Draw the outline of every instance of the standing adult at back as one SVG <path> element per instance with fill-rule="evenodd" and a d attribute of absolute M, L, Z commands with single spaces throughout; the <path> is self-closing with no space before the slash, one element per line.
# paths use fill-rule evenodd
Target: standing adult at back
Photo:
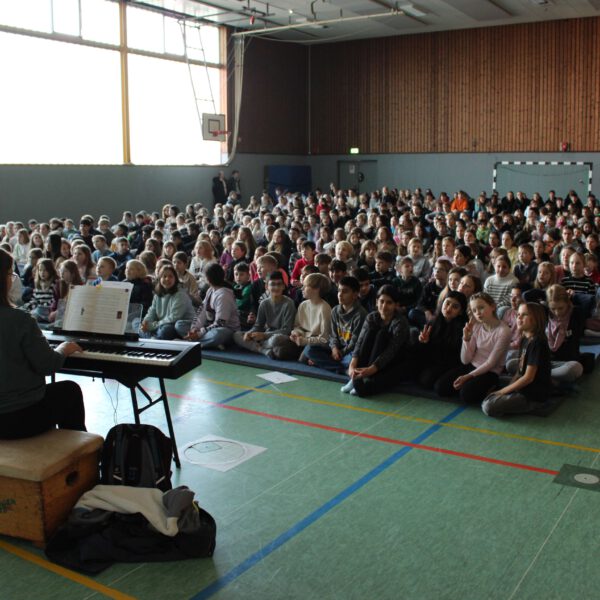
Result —
<path fill-rule="evenodd" d="M 212 183 L 212 191 L 215 205 L 218 204 L 223 204 L 227 201 L 228 191 L 227 181 L 226 180 L 224 171 L 219 171 L 217 176 L 213 178 Z"/>
<path fill-rule="evenodd" d="M 233 170 L 230 177 L 227 182 L 227 186 L 228 192 L 235 192 L 237 195 L 237 203 L 240 203 L 242 199 L 241 183 L 240 176 L 240 172 L 237 170 Z"/>

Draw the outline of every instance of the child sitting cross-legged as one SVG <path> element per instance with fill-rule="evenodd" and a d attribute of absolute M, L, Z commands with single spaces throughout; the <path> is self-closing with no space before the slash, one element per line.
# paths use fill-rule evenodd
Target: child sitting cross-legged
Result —
<path fill-rule="evenodd" d="M 518 306 L 517 319 L 517 326 L 522 336 L 519 349 L 518 362 L 518 370 L 509 384 L 487 396 L 482 403 L 482 410 L 487 416 L 497 417 L 507 414 L 520 414 L 527 413 L 540 408 L 547 402 L 551 395 L 551 357 L 547 339 L 545 334 L 546 316 L 544 308 L 539 303 L 523 303 Z"/>
<path fill-rule="evenodd" d="M 348 370 L 351 379 L 340 389 L 344 392 L 365 397 L 390 389 L 394 383 L 402 379 L 405 367 L 408 372 L 415 367 L 410 366 L 404 351 L 408 348 L 410 335 L 407 318 L 400 313 L 399 295 L 398 290 L 390 283 L 381 287 L 377 293 L 377 310 L 367 315 L 360 332 Z"/>
<path fill-rule="evenodd" d="M 48 322 L 51 306 L 54 300 L 56 283 L 59 278 L 52 259 L 44 258 L 37 263 L 34 279 L 34 286 L 31 299 L 23 306 L 37 321 L 43 323 Z"/>
<path fill-rule="evenodd" d="M 194 314 L 193 307 L 189 295 L 180 286 L 177 274 L 172 264 L 165 264 L 159 268 L 157 282 L 155 288 L 155 294 L 151 305 L 140 326 L 142 337 L 155 337 L 159 339 L 171 340 L 177 338 L 177 332 L 175 328 L 175 323 L 183 319 L 192 319 Z"/>
<path fill-rule="evenodd" d="M 282 360 L 295 360 L 299 358 L 303 361 L 307 360 L 305 355 L 300 356 L 304 348 L 309 345 L 316 345 L 327 346 L 330 332 L 331 308 L 323 299 L 330 287 L 330 282 L 325 276 L 319 273 L 312 273 L 305 278 L 303 284 L 303 294 L 306 299 L 299 305 L 293 328 L 290 336 L 280 335 L 275 336 L 272 349 L 274 358 Z"/>
<path fill-rule="evenodd" d="M 209 288 L 202 304 L 197 310 L 192 322 L 186 319 L 178 320 L 175 326 L 176 333 L 185 340 L 199 341 L 203 348 L 216 348 L 223 349 L 233 338 L 234 333 L 240 330 L 240 323 L 234 294 L 231 284 L 226 281 L 224 269 L 218 264 L 211 264 L 206 271 L 206 277 L 209 284 Z"/>
<path fill-rule="evenodd" d="M 416 349 L 418 378 L 419 384 L 427 389 L 437 389 L 436 385 L 438 380 L 444 373 L 461 365 L 460 354 L 462 343 L 463 329 L 467 319 L 467 298 L 460 292 L 451 290 L 447 294 L 433 320 L 425 326 L 419 336 L 419 344 Z"/>
<path fill-rule="evenodd" d="M 464 326 L 461 353 L 462 365 L 445 373 L 437 382 L 436 389 L 439 395 L 444 396 L 460 395 L 461 402 L 469 403 L 480 403 L 498 383 L 499 375 L 503 370 L 511 336 L 511 330 L 506 324 L 499 320 L 496 314 L 496 304 L 492 297 L 486 293 L 477 293 L 470 297 L 471 320 Z"/>
<path fill-rule="evenodd" d="M 359 300 L 360 283 L 355 277 L 345 276 L 339 281 L 337 293 L 339 304 L 332 309 L 331 318 L 331 329 L 328 347 L 320 345 L 308 345 L 304 352 L 309 364 L 317 367 L 336 372 L 345 373 L 349 366 L 355 346 L 367 312 L 362 306 Z"/>
<path fill-rule="evenodd" d="M 259 305 L 258 312 L 254 326 L 248 332 L 234 332 L 233 341 L 239 346 L 252 352 L 261 353 L 274 359 L 273 348 L 273 343 L 278 335 L 287 338 L 291 332 L 296 314 L 296 309 L 292 299 L 284 295 L 285 287 L 283 276 L 278 270 L 269 275 L 267 285 L 268 294 Z"/>

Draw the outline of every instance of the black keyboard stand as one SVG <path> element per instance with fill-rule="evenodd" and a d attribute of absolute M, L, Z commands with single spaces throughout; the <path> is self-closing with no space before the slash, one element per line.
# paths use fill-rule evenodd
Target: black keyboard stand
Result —
<path fill-rule="evenodd" d="M 135 423 L 139 425 L 140 421 L 139 415 L 146 410 L 157 404 L 162 402 L 170 438 L 173 444 L 173 456 L 176 467 L 181 469 L 181 465 L 172 421 L 164 379 L 160 377 L 157 377 L 160 387 L 160 395 L 156 398 L 152 398 L 148 392 L 138 381 L 136 383 L 121 381 L 125 386 L 129 388 L 131 396 L 134 415 Z M 140 408 L 138 404 L 136 389 L 147 399 L 148 404 Z"/>
<path fill-rule="evenodd" d="M 181 468 L 181 466 L 168 400 L 164 379 L 161 377 L 147 377 L 147 379 L 158 379 L 160 390 L 160 396 L 152 398 L 148 392 L 141 384 L 139 378 L 134 375 L 126 375 L 122 373 L 117 374 L 108 372 L 103 372 L 68 368 L 59 370 L 60 373 L 81 376 L 85 376 L 102 379 L 114 379 L 129 389 L 131 396 L 132 406 L 135 423 L 140 425 L 140 414 L 146 410 L 159 403 L 163 404 L 169 435 L 172 441 L 173 447 L 173 458 L 177 468 Z M 141 393 L 148 403 L 140 408 L 139 405 L 136 390 Z M 55 381 L 54 373 L 51 377 L 51 382 Z"/>

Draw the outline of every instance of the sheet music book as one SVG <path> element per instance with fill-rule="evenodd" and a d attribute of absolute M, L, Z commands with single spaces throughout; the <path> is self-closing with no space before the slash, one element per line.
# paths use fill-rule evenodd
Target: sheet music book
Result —
<path fill-rule="evenodd" d="M 62 328 L 67 331 L 75 331 L 101 334 L 124 335 L 128 320 L 129 302 L 133 285 L 127 282 L 105 282 L 96 286 L 70 286 Z"/>

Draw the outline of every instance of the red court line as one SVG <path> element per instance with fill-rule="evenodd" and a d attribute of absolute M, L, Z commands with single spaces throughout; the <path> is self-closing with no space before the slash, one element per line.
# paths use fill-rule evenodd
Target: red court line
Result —
<path fill-rule="evenodd" d="M 338 433 L 346 434 L 351 436 L 423 450 L 497 465 L 556 476 L 560 471 L 542 468 L 524 464 L 501 460 L 474 454 L 461 452 L 384 437 L 317 423 L 290 418 L 245 408 L 200 399 L 200 402 L 220 408 L 280 421 Z M 198 401 L 196 399 L 176 394 L 167 393 L 168 396 L 191 401 Z"/>

